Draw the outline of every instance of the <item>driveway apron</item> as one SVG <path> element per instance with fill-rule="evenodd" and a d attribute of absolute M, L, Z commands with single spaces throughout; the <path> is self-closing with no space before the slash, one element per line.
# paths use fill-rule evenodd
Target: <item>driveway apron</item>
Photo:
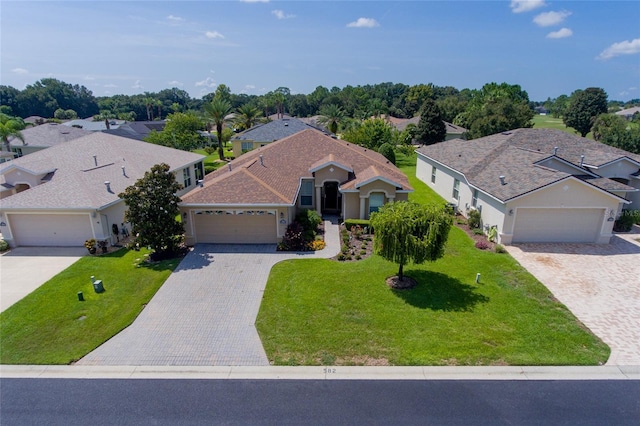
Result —
<path fill-rule="evenodd" d="M 550 290 L 556 298 L 568 308 L 579 320 L 606 343 L 612 349 L 607 365 L 640 365 L 640 244 L 636 240 L 640 235 L 640 228 L 635 227 L 635 233 L 614 235 L 610 244 L 521 244 L 507 247 L 510 254 Z"/>
<path fill-rule="evenodd" d="M 299 253 L 276 252 L 275 245 L 229 245 L 199 244 L 189 253 L 163 285 L 133 324 L 79 361 L 79 365 L 106 365 L 257 366 L 270 365 L 255 326 L 255 322 L 271 267 L 282 260 L 298 258 L 332 257 L 339 252 L 338 226 L 325 221 L 327 247 L 323 251 Z"/>

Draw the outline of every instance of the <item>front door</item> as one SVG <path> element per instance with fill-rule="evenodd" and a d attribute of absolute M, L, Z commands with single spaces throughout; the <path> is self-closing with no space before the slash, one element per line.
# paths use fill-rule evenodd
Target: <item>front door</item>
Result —
<path fill-rule="evenodd" d="M 332 213 L 337 213 L 340 209 L 339 197 L 338 184 L 337 182 L 326 182 L 324 185 L 324 193 L 323 202 L 324 200 L 323 212 Z"/>

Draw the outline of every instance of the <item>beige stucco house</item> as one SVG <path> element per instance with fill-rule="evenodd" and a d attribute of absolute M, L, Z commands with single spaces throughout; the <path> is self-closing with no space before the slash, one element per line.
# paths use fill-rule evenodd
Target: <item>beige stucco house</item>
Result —
<path fill-rule="evenodd" d="M 170 148 L 103 133 L 96 132 L 22 157 L 0 165 L 0 230 L 3 238 L 12 246 L 82 246 L 86 239 L 109 240 L 112 244 L 116 242 L 112 227 L 123 223 L 126 205 L 117 195 L 134 183 L 156 164 L 167 163 L 175 174 L 177 181 L 185 187 L 178 195 L 185 193 L 194 188 L 203 175 L 203 156 Z"/>
<path fill-rule="evenodd" d="M 370 213 L 389 201 L 407 200 L 408 194 L 413 191 L 405 175 L 383 156 L 369 149 L 330 137 L 317 130 L 307 129 L 244 154 L 224 167 L 206 176 L 200 186 L 183 195 L 180 207 L 185 228 L 187 244 L 204 243 L 274 243 L 281 240 L 288 226 L 300 210 L 315 209 L 322 215 L 335 215 L 344 218 L 369 218 Z"/>
<path fill-rule="evenodd" d="M 570 242 L 609 243 L 614 223 L 623 209 L 640 209 L 640 156 L 590 140 L 552 129 L 518 129 L 470 141 L 452 140 L 419 148 L 416 175 L 466 216 L 473 209 L 480 210 L 484 228 L 497 227 L 499 241 L 504 244 L 532 242 Z"/>

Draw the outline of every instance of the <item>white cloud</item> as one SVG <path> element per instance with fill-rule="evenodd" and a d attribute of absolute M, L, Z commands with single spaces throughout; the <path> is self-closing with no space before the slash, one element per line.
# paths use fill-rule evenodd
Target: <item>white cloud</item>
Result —
<path fill-rule="evenodd" d="M 348 24 L 347 23 L 347 27 L 360 28 L 371 28 L 379 26 L 379 24 L 375 19 L 371 18 L 364 18 L 362 17 L 355 21 Z"/>
<path fill-rule="evenodd" d="M 197 87 L 204 87 L 213 88 L 218 85 L 212 77 L 208 77 L 203 80 L 196 82 L 195 85 Z"/>
<path fill-rule="evenodd" d="M 23 68 L 15 68 L 11 70 L 13 73 L 20 74 L 28 74 L 28 70 L 27 70 Z"/>
<path fill-rule="evenodd" d="M 573 34 L 572 30 L 567 28 L 561 28 L 561 29 L 557 31 L 551 32 L 546 36 L 547 38 L 556 39 L 564 38 L 572 36 Z"/>
<path fill-rule="evenodd" d="M 207 38 L 213 39 L 218 38 L 224 39 L 225 38 L 222 34 L 217 31 L 207 31 L 205 34 Z"/>
<path fill-rule="evenodd" d="M 272 10 L 271 12 L 276 18 L 281 20 L 284 19 L 294 18 L 296 16 L 292 14 L 284 14 L 286 13 L 282 10 L 275 9 L 277 10 Z"/>
<path fill-rule="evenodd" d="M 141 89 L 144 87 L 140 84 L 140 80 L 136 80 L 133 86 L 130 86 L 134 89 Z"/>
<path fill-rule="evenodd" d="M 640 52 L 640 38 L 629 41 L 627 40 L 613 44 L 600 53 L 597 59 L 606 60 L 617 56 L 629 54 L 636 54 Z"/>
<path fill-rule="evenodd" d="M 546 6 L 546 3 L 542 0 L 512 0 L 510 6 L 513 13 L 518 13 L 527 12 L 541 7 Z"/>
<path fill-rule="evenodd" d="M 84 77 L 84 80 L 86 80 L 90 81 L 95 80 L 95 77 L 87 75 L 87 76 Z"/>
<path fill-rule="evenodd" d="M 183 85 L 183 83 L 179 81 L 175 80 L 172 81 L 170 81 L 166 83 L 172 87 L 182 87 Z"/>
<path fill-rule="evenodd" d="M 182 22 L 186 20 L 184 18 L 172 15 L 168 15 L 166 19 L 167 19 L 174 22 Z"/>
<path fill-rule="evenodd" d="M 553 26 L 558 25 L 563 22 L 566 18 L 572 14 L 572 12 L 566 10 L 557 12 L 555 11 L 545 12 L 538 15 L 533 19 L 533 22 L 542 27 Z"/>

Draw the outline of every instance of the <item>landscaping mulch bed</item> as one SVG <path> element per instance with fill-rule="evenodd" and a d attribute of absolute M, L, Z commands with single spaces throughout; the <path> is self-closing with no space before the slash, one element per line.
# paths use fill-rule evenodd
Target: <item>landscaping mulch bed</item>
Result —
<path fill-rule="evenodd" d="M 368 233 L 364 233 L 362 228 L 353 231 L 346 229 L 344 224 L 340 224 L 341 252 L 336 256 L 331 259 L 334 260 L 344 262 L 352 262 L 362 260 L 370 257 L 373 253 L 373 234 Z"/>
<path fill-rule="evenodd" d="M 473 240 L 475 245 L 479 248 L 477 244 L 486 245 L 486 248 L 481 248 L 484 250 L 495 251 L 496 243 L 489 240 L 485 234 L 479 235 L 475 233 L 473 229 L 469 227 L 466 220 L 463 216 L 458 214 L 454 220 L 454 225 L 462 230 Z"/>

